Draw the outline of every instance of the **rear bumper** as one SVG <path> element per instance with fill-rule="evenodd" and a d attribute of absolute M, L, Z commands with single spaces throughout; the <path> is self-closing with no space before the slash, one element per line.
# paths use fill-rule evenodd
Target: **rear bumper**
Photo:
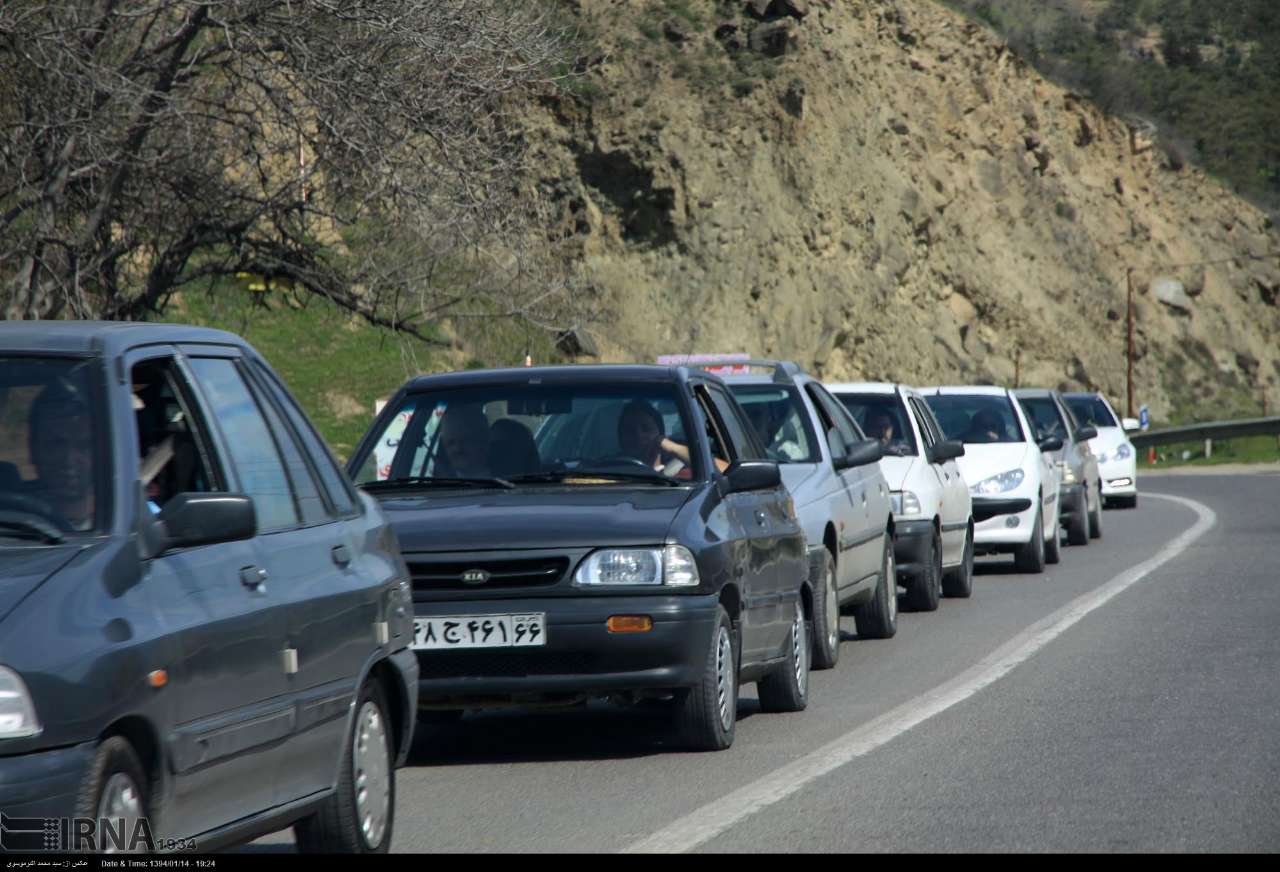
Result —
<path fill-rule="evenodd" d="M 934 532 L 933 522 L 929 520 L 918 520 L 914 521 L 895 521 L 895 532 L 894 551 L 897 573 L 900 578 L 916 578 L 925 571 L 925 560 Z"/>
<path fill-rule="evenodd" d="M 546 644 L 539 647 L 417 651 L 419 705 L 446 706 L 450 701 L 537 702 L 547 698 L 598 695 L 631 691 L 661 691 L 692 686 L 701 679 L 720 600 L 716 596 L 608 596 L 484 601 L 480 603 L 415 604 L 416 616 L 543 613 L 546 617 Z M 611 633 L 605 623 L 613 615 L 643 615 L 652 618 L 652 630 L 638 633 Z"/>

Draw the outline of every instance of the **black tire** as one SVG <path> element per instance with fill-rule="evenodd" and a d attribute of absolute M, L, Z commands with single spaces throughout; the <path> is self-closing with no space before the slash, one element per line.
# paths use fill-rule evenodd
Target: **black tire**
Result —
<path fill-rule="evenodd" d="M 1061 530 L 1059 525 L 1054 525 L 1053 534 L 1049 538 L 1044 547 L 1044 560 L 1045 564 L 1051 564 L 1055 565 L 1061 562 Z"/>
<path fill-rule="evenodd" d="M 130 819 L 149 818 L 150 783 L 140 761 L 130 743 L 122 736 L 110 736 L 99 745 L 80 789 L 75 806 L 75 817 L 89 819 L 127 817 L 123 832 L 124 841 L 123 850 L 128 851 L 134 827 Z M 122 791 L 132 791 L 138 812 L 136 816 L 129 814 L 119 815 L 115 809 L 102 808 L 108 790 L 114 795 Z M 95 840 L 92 845 L 68 845 L 70 849 L 78 852 L 82 850 L 116 852 L 114 843 L 103 844 Z M 145 850 L 153 850 L 155 845 L 149 845 Z M 144 846 L 136 845 L 137 850 L 142 850 Z"/>
<path fill-rule="evenodd" d="M 923 572 L 916 576 L 908 586 L 905 601 L 907 608 L 913 611 L 932 611 L 938 608 L 941 592 L 941 548 L 938 533 L 934 530 L 929 546 L 923 558 L 925 568 Z"/>
<path fill-rule="evenodd" d="M 392 838 L 395 807 L 395 778 L 393 741 L 385 696 L 380 683 L 370 678 L 362 687 L 355 706 L 355 716 L 341 752 L 338 781 L 334 792 L 315 813 L 293 825 L 298 848 L 303 853 L 377 854 L 387 853 Z M 354 771 L 357 745 L 369 751 L 368 764 L 368 779 L 376 782 L 379 768 L 385 770 L 387 796 L 382 826 L 378 829 L 376 820 L 369 821 L 374 833 L 367 833 L 361 821 L 362 814 L 358 804 L 357 783 L 360 779 Z M 378 798 L 372 797 L 376 807 Z"/>
<path fill-rule="evenodd" d="M 807 707 L 808 697 L 811 643 L 810 623 L 804 613 L 803 604 L 798 596 L 795 602 L 792 625 L 787 638 L 787 658 L 783 665 L 757 682 L 758 697 L 762 712 L 800 712 Z"/>
<path fill-rule="evenodd" d="M 1036 574 L 1044 572 L 1045 562 L 1045 553 L 1044 530 L 1041 510 L 1038 508 L 1033 523 L 1031 537 L 1025 545 L 1018 546 L 1014 552 L 1016 569 L 1020 572 Z M 1059 531 L 1055 530 L 1053 536 L 1057 537 Z"/>
<path fill-rule="evenodd" d="M 1087 497 L 1082 489 L 1074 511 L 1067 524 L 1067 541 L 1070 546 L 1082 546 L 1087 545 L 1089 540 L 1087 510 Z"/>
<path fill-rule="evenodd" d="M 1098 488 L 1094 509 L 1089 512 L 1088 519 L 1088 534 L 1090 539 L 1100 539 L 1102 536 L 1102 507 L 1103 499 L 1101 495 L 1100 487 Z"/>
<path fill-rule="evenodd" d="M 815 580 L 813 587 L 814 605 L 812 665 L 813 669 L 831 669 L 838 663 L 840 651 L 840 628 L 839 624 L 840 610 L 836 585 L 835 562 L 831 552 L 824 548 L 823 575 Z"/>
<path fill-rule="evenodd" d="M 717 621 L 711 637 L 702 676 L 698 684 L 683 691 L 675 701 L 676 726 L 683 743 L 692 750 L 716 751 L 726 749 L 732 745 L 736 724 L 738 660 L 740 644 L 732 624 L 722 606 L 717 609 Z M 727 675 L 721 700 L 721 676 L 726 669 Z M 728 641 L 727 661 L 721 643 L 726 637 Z"/>
<path fill-rule="evenodd" d="M 1138 496 L 1135 494 L 1130 496 L 1122 497 L 1117 498 L 1117 505 L 1123 508 L 1132 509 L 1136 508 L 1138 503 Z"/>
<path fill-rule="evenodd" d="M 857 634 L 860 639 L 884 639 L 891 638 L 896 634 L 897 624 L 897 573 L 893 542 L 887 531 L 884 540 L 884 549 L 881 572 L 873 599 L 869 602 L 855 607 L 853 613 L 856 624 Z"/>
<path fill-rule="evenodd" d="M 942 580 L 942 592 L 946 597 L 957 598 L 969 598 L 972 593 L 972 585 L 974 554 L 973 531 L 971 525 L 967 531 L 962 560 L 959 566 L 945 573 Z"/>

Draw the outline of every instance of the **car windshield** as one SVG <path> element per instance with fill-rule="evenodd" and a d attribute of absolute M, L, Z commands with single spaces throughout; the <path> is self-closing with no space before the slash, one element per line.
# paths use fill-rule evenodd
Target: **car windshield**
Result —
<path fill-rule="evenodd" d="M 1036 432 L 1038 440 L 1056 437 L 1065 439 L 1069 436 L 1066 425 L 1053 400 L 1048 397 L 1019 397 L 1019 402 L 1029 422 Z"/>
<path fill-rule="evenodd" d="M 768 458 L 781 463 L 818 463 L 822 459 L 816 445 L 816 438 L 810 425 L 798 392 L 794 387 L 781 387 L 770 385 L 737 384 L 729 383 L 729 387 L 744 410 L 766 449 Z"/>
<path fill-rule="evenodd" d="M 368 456 L 361 462 L 355 477 L 357 484 L 373 487 L 485 486 L 508 487 L 552 481 L 575 485 L 612 484 L 623 481 L 668 485 L 701 477 L 696 446 L 690 444 L 688 427 L 673 383 L 568 383 L 549 384 L 516 384 L 421 392 L 406 395 L 392 416 L 388 416 Z"/>
<path fill-rule="evenodd" d="M 842 393 L 837 396 L 853 416 L 868 437 L 877 439 L 881 442 L 884 453 L 899 456 L 914 456 L 918 454 L 913 432 L 908 421 L 906 408 L 897 394 L 870 393 L 866 394 Z"/>
<path fill-rule="evenodd" d="M 1069 408 L 1076 419 L 1085 425 L 1099 428 L 1120 426 L 1113 416 L 1105 403 L 1098 395 L 1067 397 L 1066 402 Z"/>
<path fill-rule="evenodd" d="M 98 531 L 104 527 L 110 477 L 101 438 L 100 405 L 94 398 L 91 361 L 64 358 L 0 356 L 0 541 L 8 545 L 18 542 L 51 543 L 75 534 Z"/>
<path fill-rule="evenodd" d="M 1009 397 L 978 394 L 945 394 L 925 397 L 927 402 L 948 439 L 958 440 L 968 444 L 1021 442 L 1026 441 Z"/>

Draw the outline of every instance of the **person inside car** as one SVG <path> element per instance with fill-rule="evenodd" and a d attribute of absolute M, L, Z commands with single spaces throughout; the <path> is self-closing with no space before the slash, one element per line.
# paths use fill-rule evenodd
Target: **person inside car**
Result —
<path fill-rule="evenodd" d="M 772 459 L 786 461 L 799 461 L 804 459 L 805 453 L 801 446 L 785 432 L 780 423 L 775 421 L 772 406 L 768 403 L 757 402 L 744 404 L 744 408 L 753 428 L 765 446 L 768 454 Z"/>
<path fill-rule="evenodd" d="M 485 478 L 490 477 L 490 436 L 488 420 L 480 407 L 472 405 L 449 405 L 443 416 L 440 429 L 440 452 L 437 458 L 435 477 Z"/>
<path fill-rule="evenodd" d="M 885 411 L 877 409 L 872 411 L 867 415 L 865 431 L 870 437 L 879 439 L 882 445 L 887 446 L 894 440 L 894 423 L 892 419 Z"/>
<path fill-rule="evenodd" d="M 38 477 L 28 485 L 28 491 L 61 515 L 71 529 L 81 531 L 92 529 L 94 521 L 94 492 L 92 468 L 92 422 L 88 407 L 78 391 L 61 383 L 54 383 L 44 388 L 32 404 L 29 423 L 29 452 Z"/>
<path fill-rule="evenodd" d="M 1004 427 L 999 415 L 989 409 L 983 409 L 975 413 L 964 436 L 962 441 L 969 443 L 988 443 L 999 442 L 1002 438 Z"/>
<path fill-rule="evenodd" d="M 653 406 L 642 400 L 633 400 L 625 405 L 620 414 L 618 424 L 618 442 L 622 454 L 640 461 L 668 476 L 675 476 L 691 466 L 691 457 L 688 446 L 666 437 L 663 417 Z M 717 456 L 714 461 L 721 472 L 729 465 Z"/>

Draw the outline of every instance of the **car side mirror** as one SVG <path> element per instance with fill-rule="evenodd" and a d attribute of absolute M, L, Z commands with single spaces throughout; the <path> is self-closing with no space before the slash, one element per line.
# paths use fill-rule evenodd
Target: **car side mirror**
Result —
<path fill-rule="evenodd" d="M 1052 452 L 1061 450 L 1064 445 L 1063 438 L 1055 436 L 1043 439 L 1039 441 L 1039 447 L 1042 452 Z"/>
<path fill-rule="evenodd" d="M 931 448 L 930 457 L 930 462 L 935 463 L 941 463 L 961 457 L 965 455 L 965 448 L 963 443 L 957 440 L 949 440 L 938 443 Z"/>
<path fill-rule="evenodd" d="M 257 533 L 256 512 L 252 499 L 245 494 L 217 493 L 180 493 L 170 499 L 156 518 L 164 525 L 164 550 L 252 539 Z"/>
<path fill-rule="evenodd" d="M 1076 441 L 1081 442 L 1085 442 L 1097 437 L 1098 432 L 1095 426 L 1084 426 L 1077 430 L 1075 434 Z"/>
<path fill-rule="evenodd" d="M 1122 429 L 1127 432 L 1137 431 L 1141 429 L 1141 424 L 1137 419 L 1126 417 L 1122 419 Z"/>
<path fill-rule="evenodd" d="M 867 465 L 877 462 L 883 457 L 883 446 L 878 439 L 868 438 L 857 443 L 842 457 L 835 457 L 834 466 L 838 470 Z"/>
<path fill-rule="evenodd" d="M 773 461 L 752 460 L 750 461 L 735 461 L 724 473 L 728 486 L 728 493 L 734 493 L 772 489 L 781 485 L 782 481 L 779 464 Z"/>

